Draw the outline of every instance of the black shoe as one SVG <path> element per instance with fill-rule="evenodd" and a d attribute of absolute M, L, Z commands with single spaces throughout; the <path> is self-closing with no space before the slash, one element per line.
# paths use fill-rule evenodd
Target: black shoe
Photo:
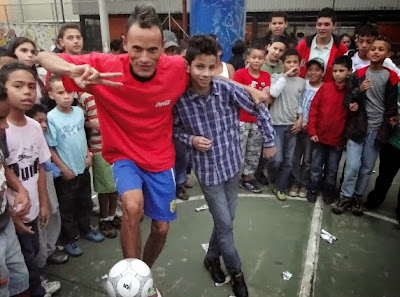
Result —
<path fill-rule="evenodd" d="M 251 182 L 252 181 L 241 181 L 239 185 L 240 187 L 241 188 L 257 194 L 262 192 L 262 190 Z"/>
<path fill-rule="evenodd" d="M 343 214 L 346 210 L 347 208 L 351 207 L 352 203 L 351 199 L 343 196 L 341 195 L 338 202 L 335 206 L 332 207 L 332 212 L 335 214 Z"/>
<path fill-rule="evenodd" d="M 176 188 L 176 197 L 179 199 L 183 200 L 187 200 L 189 199 L 189 195 L 186 191 L 183 186 L 179 185 Z"/>
<path fill-rule="evenodd" d="M 269 181 L 267 177 L 262 173 L 263 174 L 257 174 L 255 177 L 257 182 L 263 185 L 267 186 L 269 185 Z"/>
<path fill-rule="evenodd" d="M 104 237 L 110 238 L 114 238 L 117 236 L 117 232 L 114 228 L 112 224 L 112 221 L 100 221 L 99 224 L 99 230 Z"/>
<path fill-rule="evenodd" d="M 113 220 L 112 221 L 112 225 L 115 229 L 119 230 L 121 227 L 121 217 L 119 217 L 116 215 L 115 215 Z"/>
<path fill-rule="evenodd" d="M 333 193 L 331 192 L 326 192 L 323 196 L 323 200 L 326 205 L 329 205 L 335 202 L 336 198 L 336 196 L 334 192 Z"/>
<path fill-rule="evenodd" d="M 58 249 L 56 246 L 56 250 L 47 258 L 47 263 L 52 264 L 62 264 L 67 262 L 69 258 L 68 254 L 63 250 L 65 249 Z"/>
<path fill-rule="evenodd" d="M 358 195 L 354 195 L 352 201 L 352 210 L 351 210 L 353 214 L 354 215 L 358 216 L 362 216 L 363 214 L 362 197 L 363 196 Z"/>
<path fill-rule="evenodd" d="M 233 290 L 235 297 L 248 297 L 248 293 L 247 286 L 245 282 L 244 277 L 242 272 L 237 273 L 239 274 L 232 274 L 231 277 L 231 282 Z"/>
<path fill-rule="evenodd" d="M 317 199 L 318 195 L 318 191 L 314 190 L 309 190 L 307 196 L 307 198 L 308 202 L 313 203 L 315 203 Z"/>
<path fill-rule="evenodd" d="M 206 258 L 204 260 L 204 264 L 205 268 L 209 271 L 214 282 L 215 283 L 219 284 L 223 284 L 225 281 L 226 277 L 220 266 L 220 261 L 218 258 L 213 260 L 210 260 Z"/>

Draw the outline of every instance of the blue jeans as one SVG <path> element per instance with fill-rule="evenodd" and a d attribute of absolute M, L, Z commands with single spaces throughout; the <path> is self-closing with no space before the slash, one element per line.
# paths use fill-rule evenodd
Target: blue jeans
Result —
<path fill-rule="evenodd" d="M 306 132 L 300 132 L 297 136 L 295 151 L 293 157 L 292 170 L 291 175 L 292 173 L 292 184 L 294 185 L 307 187 L 310 181 L 311 154 L 312 143 L 309 136 Z"/>
<path fill-rule="evenodd" d="M 209 248 L 207 253 L 206 258 L 212 260 L 218 258 L 222 255 L 226 268 L 229 274 L 238 273 L 241 269 L 241 261 L 237 251 L 234 245 L 233 228 L 233 222 L 235 217 L 237 202 L 239 187 L 239 181 L 240 173 L 237 173 L 234 177 L 220 184 L 213 186 L 208 186 L 200 183 L 203 192 L 213 218 L 214 225 L 209 244 Z"/>
<path fill-rule="evenodd" d="M 186 147 L 186 144 L 183 143 L 177 140 L 174 140 L 174 144 L 176 153 L 175 165 L 176 183 L 177 185 L 181 185 L 185 183 L 187 179 L 187 168 L 189 161 L 189 154 Z"/>
<path fill-rule="evenodd" d="M 347 142 L 346 163 L 343 183 L 341 189 L 341 195 L 350 198 L 355 194 L 361 196 L 365 193 L 376 161 L 380 150 L 380 145 L 375 141 L 378 130 L 368 131 L 364 141 L 361 143 L 357 143 L 349 139 Z"/>
<path fill-rule="evenodd" d="M 284 192 L 287 190 L 289 182 L 289 177 L 291 173 L 292 167 L 292 162 L 295 149 L 297 136 L 291 132 L 292 125 L 278 126 L 274 124 L 274 128 L 276 132 L 275 138 L 276 150 L 276 154 L 269 160 L 267 164 L 268 172 L 268 176 L 270 183 L 275 185 L 275 186 L 279 191 Z"/>
<path fill-rule="evenodd" d="M 311 172 L 309 190 L 312 191 L 320 191 L 322 177 L 323 173 L 325 173 L 323 189 L 326 193 L 331 193 L 336 190 L 336 185 L 337 173 L 339 165 L 343 150 L 343 146 L 332 146 L 320 143 L 312 143 L 312 151 Z"/>

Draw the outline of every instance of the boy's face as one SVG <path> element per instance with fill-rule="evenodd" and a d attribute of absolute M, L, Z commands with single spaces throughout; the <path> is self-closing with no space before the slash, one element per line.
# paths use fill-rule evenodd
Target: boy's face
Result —
<path fill-rule="evenodd" d="M 333 78 L 336 84 L 340 84 L 344 83 L 348 76 L 352 73 L 352 69 L 348 69 L 345 65 L 339 64 L 334 64 L 333 67 L 333 74 L 332 72 Z"/>
<path fill-rule="evenodd" d="M 327 17 L 319 17 L 316 23 L 316 30 L 319 37 L 323 38 L 327 38 L 331 36 L 335 26 L 333 23 L 331 18 Z"/>
<path fill-rule="evenodd" d="M 199 54 L 201 55 L 197 55 L 190 65 L 187 65 L 187 72 L 190 73 L 191 79 L 191 83 L 194 89 L 200 91 L 205 91 L 209 89 L 210 85 L 216 66 L 217 60 L 217 56 L 211 55 Z"/>
<path fill-rule="evenodd" d="M 67 29 L 62 39 L 61 37 L 59 40 L 60 45 L 64 48 L 66 53 L 72 55 L 80 55 L 82 51 L 83 45 L 83 39 L 81 34 L 79 30 L 75 29 Z"/>
<path fill-rule="evenodd" d="M 8 99 L 4 100 L 1 100 L 0 103 L 0 136 L 3 136 L 5 133 L 5 131 L 8 127 L 7 119 L 6 119 L 10 111 L 10 104 Z"/>
<path fill-rule="evenodd" d="M 12 107 L 19 110 L 26 111 L 32 108 L 35 103 L 36 98 L 37 94 L 36 89 L 36 81 L 32 74 L 25 70 L 17 70 L 10 73 L 6 82 L 5 87 L 7 91 L 7 96 Z"/>
<path fill-rule="evenodd" d="M 283 17 L 274 17 L 271 20 L 270 24 L 269 22 L 269 28 L 271 31 L 273 35 L 275 35 L 279 36 L 283 35 L 286 28 L 287 28 L 288 24 Z"/>
<path fill-rule="evenodd" d="M 375 40 L 372 44 L 370 48 L 368 56 L 372 64 L 373 63 L 383 63 L 384 60 L 388 57 L 389 57 L 389 51 L 388 46 L 386 42 L 382 40 Z"/>
<path fill-rule="evenodd" d="M 140 77 L 149 78 L 154 75 L 157 67 L 158 61 L 162 53 L 164 52 L 161 32 L 157 26 L 154 26 L 148 29 L 139 27 L 137 24 L 133 24 L 130 28 L 126 36 L 123 36 L 123 46 L 125 51 L 127 51 L 129 56 L 131 65 L 134 73 Z"/>
<path fill-rule="evenodd" d="M 277 61 L 281 58 L 284 53 L 286 49 L 286 47 L 284 43 L 280 42 L 275 42 L 267 46 L 268 53 L 267 56 L 269 60 L 273 61 Z"/>
<path fill-rule="evenodd" d="M 50 86 L 49 97 L 55 101 L 58 107 L 67 108 L 71 106 L 73 102 L 73 93 L 67 93 L 62 82 L 60 81 L 53 81 Z"/>
<path fill-rule="evenodd" d="M 35 64 L 34 59 L 36 55 L 36 50 L 33 45 L 29 42 L 26 42 L 21 44 L 16 48 L 14 52 L 17 57 L 19 62 L 29 67 L 31 67 Z"/>
<path fill-rule="evenodd" d="M 358 36 L 356 43 L 359 53 L 359 55 L 363 57 L 367 57 L 369 51 L 373 42 L 375 39 L 375 37 L 371 36 Z"/>
<path fill-rule="evenodd" d="M 307 69 L 307 78 L 309 79 L 310 83 L 317 83 L 321 81 L 322 81 L 323 76 L 324 72 L 323 69 L 316 64 L 311 64 Z"/>
<path fill-rule="evenodd" d="M 249 68 L 253 69 L 254 70 L 259 70 L 262 66 L 265 60 L 265 51 L 263 50 L 255 49 L 251 49 L 248 59 L 249 63 Z"/>
<path fill-rule="evenodd" d="M 41 127 L 43 132 L 45 133 L 46 132 L 48 128 L 47 123 L 47 117 L 46 113 L 41 112 L 37 112 L 33 118 L 33 119 L 39 123 Z"/>
<path fill-rule="evenodd" d="M 288 55 L 290 56 L 286 56 L 284 62 L 284 72 L 286 72 L 293 68 L 295 68 L 299 67 L 299 57 L 296 55 Z"/>

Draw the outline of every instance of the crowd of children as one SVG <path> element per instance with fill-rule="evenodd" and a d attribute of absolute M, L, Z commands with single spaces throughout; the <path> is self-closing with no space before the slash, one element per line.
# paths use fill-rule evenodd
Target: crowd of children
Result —
<path fill-rule="evenodd" d="M 116 108 L 112 101 L 105 105 L 105 88 L 94 89 L 93 94 L 70 91 L 70 83 L 57 74 L 48 73 L 44 84 L 35 65 L 36 48 L 33 41 L 19 37 L 0 59 L 0 133 L 2 140 L 0 144 L 0 252 L 4 260 L 0 264 L 0 292 L 8 296 L 49 296 L 60 289 L 60 282 L 46 280 L 44 269 L 47 263 L 65 263 L 69 256 L 80 256 L 83 252 L 76 242 L 79 237 L 95 242 L 116 237 L 122 221 L 116 215 L 118 191 L 124 203 L 124 215 L 121 234 L 124 256 L 140 255 L 140 244 L 127 243 L 141 234 L 130 234 L 128 219 L 134 218 L 138 228 L 143 211 L 154 219 L 148 244 L 153 246 L 152 254 L 144 252 L 143 259 L 151 266 L 163 248 L 168 230 L 168 222 L 175 218 L 175 196 L 187 200 L 189 196 L 184 189 L 187 167 L 193 169 L 215 222 L 204 264 L 217 284 L 225 283 L 226 277 L 220 266 L 221 256 L 231 278 L 233 290 L 237 297 L 248 296 L 240 258 L 234 244 L 233 226 L 239 187 L 254 193 L 262 193 L 261 185 L 268 185 L 279 200 L 286 200 L 287 196 L 300 197 L 314 203 L 320 196 L 326 204 L 332 204 L 333 214 L 343 214 L 348 208 L 356 216 L 381 205 L 400 166 L 400 135 L 398 123 L 399 96 L 398 85 L 400 71 L 389 57 L 391 43 L 379 34 L 373 25 L 367 24 L 358 29 L 354 41 L 358 49 L 347 52 L 352 37 L 346 35 L 338 37 L 333 34 L 336 18 L 332 9 L 324 9 L 317 15 L 316 34 L 297 42 L 289 38 L 285 30 L 288 24 L 287 15 L 281 12 L 271 14 L 270 22 L 271 35 L 248 48 L 245 68 L 238 54 L 236 68 L 221 61 L 221 49 L 215 36 L 199 35 L 191 38 L 184 52 L 186 67 L 182 58 L 175 57 L 156 61 L 175 68 L 181 83 L 175 92 L 186 89 L 178 99 L 154 102 L 155 108 L 166 107 L 161 115 L 166 124 L 172 124 L 165 136 L 170 138 L 161 165 L 153 168 L 147 164 L 145 150 L 139 162 L 129 143 L 126 147 L 131 155 L 116 159 L 117 148 L 107 143 L 107 158 L 103 159 L 103 140 L 100 131 L 106 131 L 107 140 L 113 132 L 111 120 L 106 124 L 107 107 Z M 62 57 L 72 63 L 113 63 L 116 73 L 128 59 L 123 57 L 100 62 L 101 57 L 81 57 L 83 42 L 78 25 L 68 24 L 61 28 L 58 41 L 66 53 Z M 149 68 L 131 64 L 130 72 L 134 80 L 129 87 L 141 97 L 140 86 L 154 79 L 154 73 L 147 73 Z M 171 201 L 161 202 L 153 197 L 150 205 L 146 200 L 160 190 L 159 181 L 173 178 L 175 170 L 167 168 L 174 153 L 167 154 L 174 146 L 176 151 L 176 182 L 162 189 Z M 91 228 L 92 195 L 90 167 L 92 167 L 93 185 L 100 202 L 99 232 Z M 363 202 L 372 172 L 379 154 L 380 158 L 379 174 L 374 189 Z M 346 150 L 343 180 L 338 191 L 337 176 L 340 160 Z M 141 181 L 132 185 L 124 179 L 130 174 L 140 177 Z M 142 27 L 134 17 L 130 24 L 140 35 Z M 178 45 L 167 31 L 169 48 Z M 132 42 L 128 35 L 124 42 L 129 56 L 131 49 L 126 45 Z M 126 199 L 129 195 L 141 208 Z M 114 184 L 113 174 L 122 179 Z M 128 111 L 130 102 L 121 103 Z M 112 158 L 116 166 L 112 169 L 109 162 Z M 146 116 L 153 117 L 155 113 L 146 111 Z M 257 104 L 258 98 L 263 98 L 265 103 Z M 144 106 L 137 106 L 135 111 L 144 110 Z M 147 194 L 145 183 L 151 184 Z M 161 212 L 167 206 L 169 213 Z M 56 67 L 54 73 L 63 72 Z M 121 99 L 125 95 L 121 86 Z M 97 95 L 102 102 L 96 104 Z M 396 213 L 400 220 L 400 207 Z M 122 134 L 127 132 L 119 125 Z M 156 75 L 168 75 L 161 71 Z"/>

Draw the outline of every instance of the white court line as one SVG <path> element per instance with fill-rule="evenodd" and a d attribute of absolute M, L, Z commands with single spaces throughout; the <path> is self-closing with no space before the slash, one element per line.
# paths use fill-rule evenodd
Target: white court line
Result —
<path fill-rule="evenodd" d="M 367 211 L 365 211 L 364 214 L 369 216 L 377 218 L 385 221 L 390 222 L 394 224 L 398 225 L 398 221 L 394 219 L 390 218 L 386 216 L 371 212 Z"/>

